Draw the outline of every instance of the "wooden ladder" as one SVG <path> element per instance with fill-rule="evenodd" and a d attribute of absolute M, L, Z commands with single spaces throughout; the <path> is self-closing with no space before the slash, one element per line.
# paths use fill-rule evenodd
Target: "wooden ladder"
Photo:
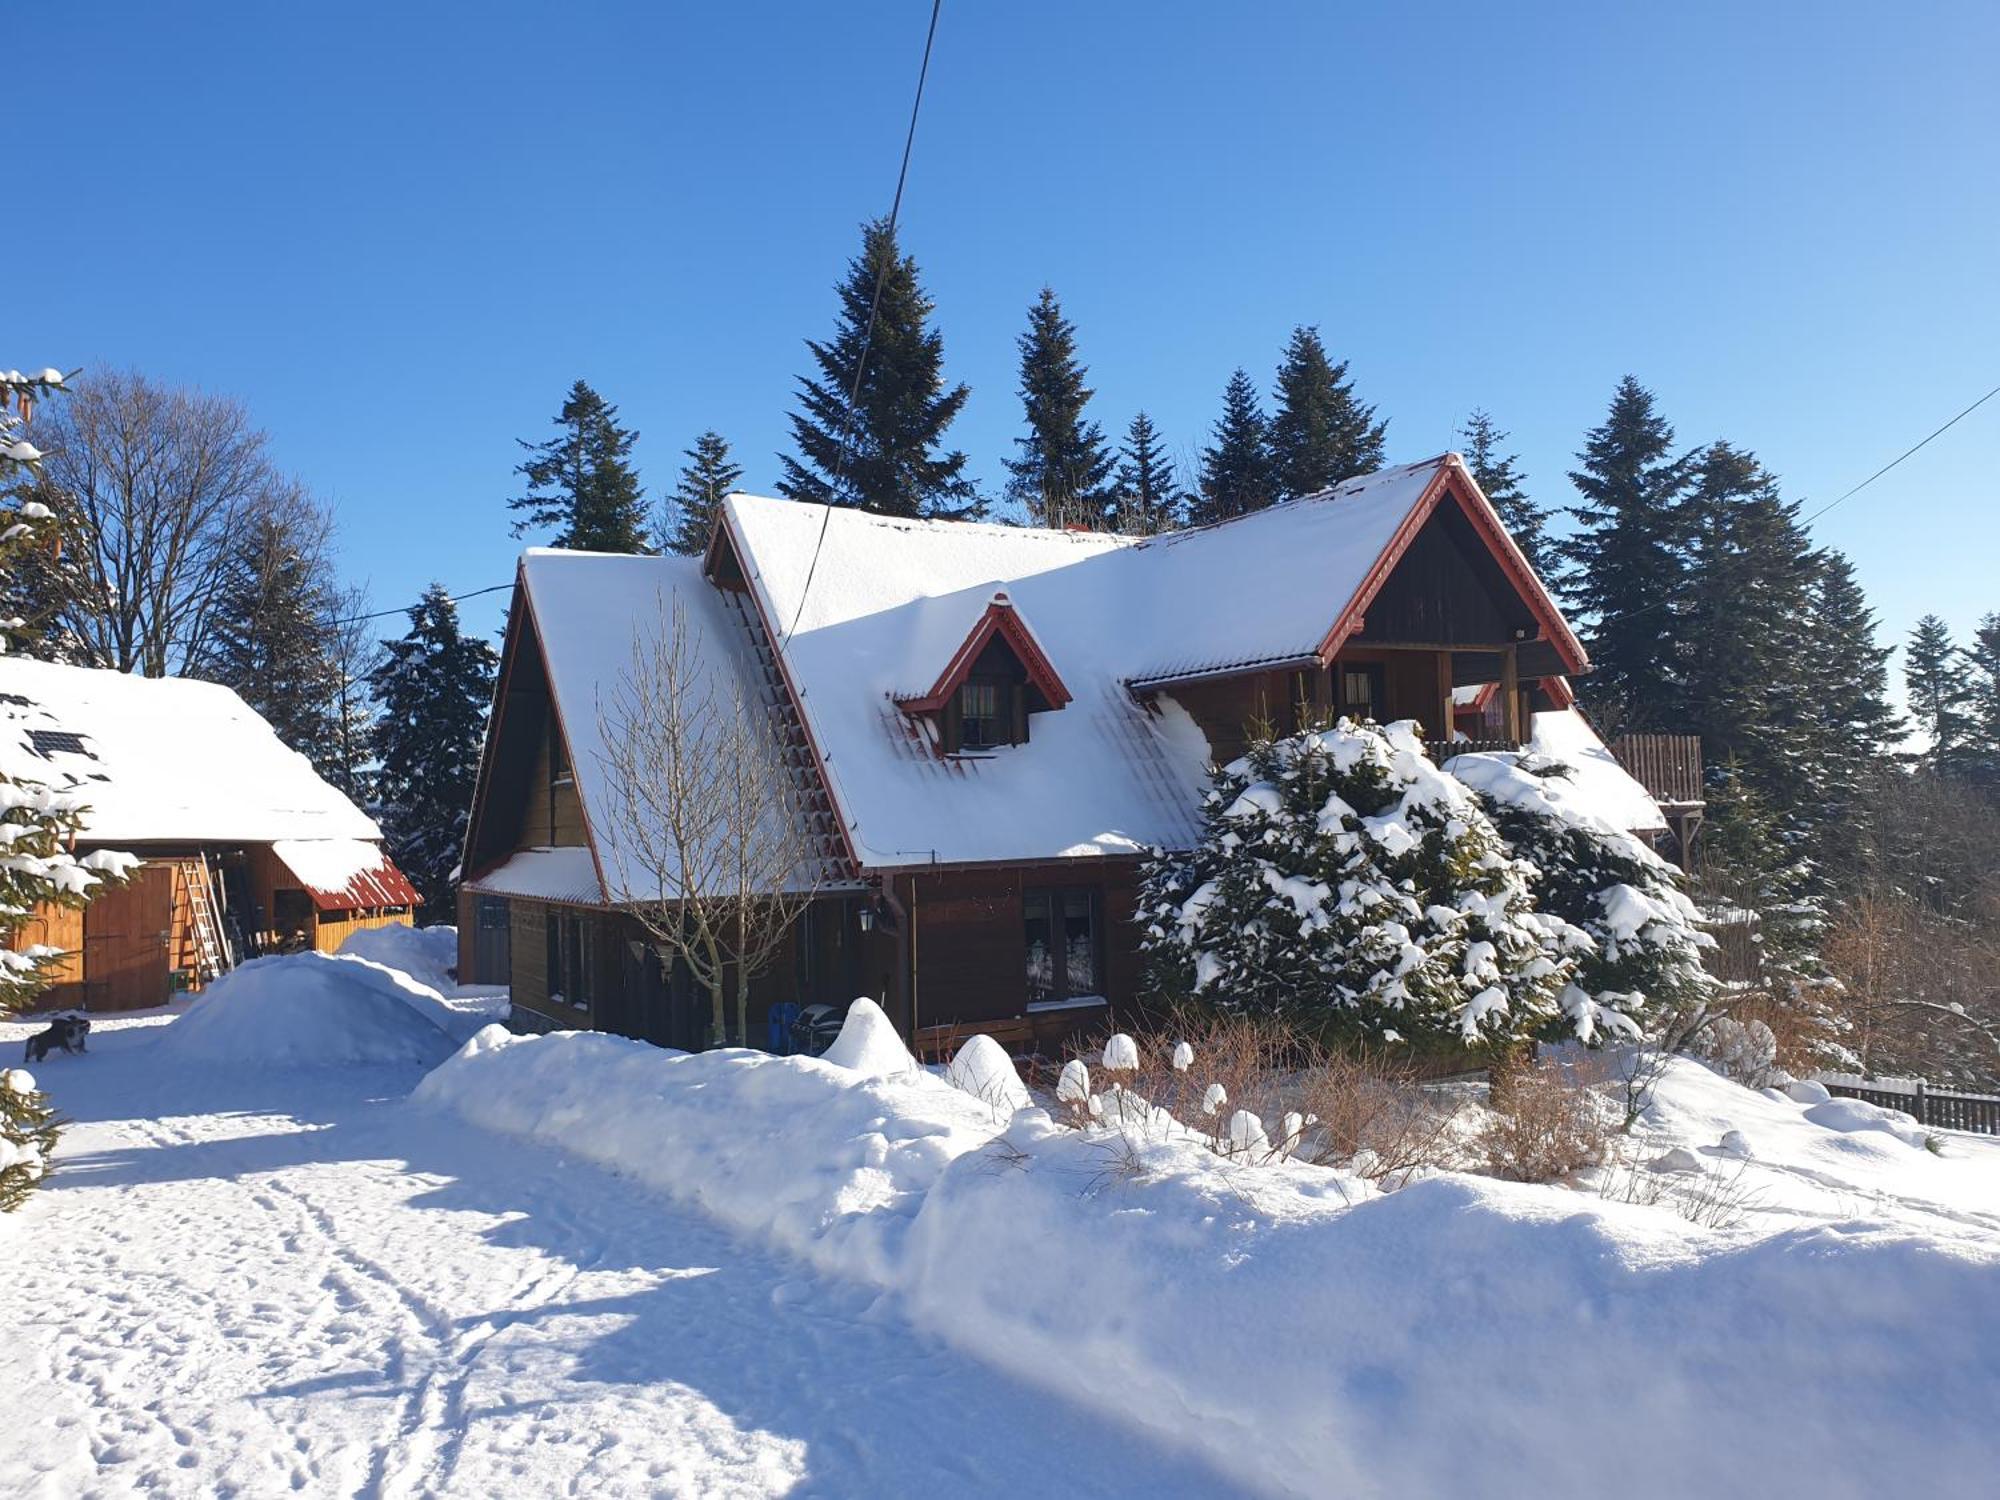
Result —
<path fill-rule="evenodd" d="M 196 979 L 205 986 L 233 966 L 233 959 L 219 918 L 212 869 L 204 852 L 199 858 L 199 879 L 192 865 L 183 865 L 183 887 L 187 894 L 190 930 L 193 936 L 196 955 Z"/>
<path fill-rule="evenodd" d="M 800 717 L 789 693 L 773 646 L 760 620 L 742 592 L 730 591 L 725 594 L 747 634 L 759 666 L 763 687 L 763 707 L 767 726 L 780 749 L 780 758 L 799 797 L 816 855 L 820 858 L 826 877 L 851 880 L 855 875 L 838 817 L 823 780 Z"/>

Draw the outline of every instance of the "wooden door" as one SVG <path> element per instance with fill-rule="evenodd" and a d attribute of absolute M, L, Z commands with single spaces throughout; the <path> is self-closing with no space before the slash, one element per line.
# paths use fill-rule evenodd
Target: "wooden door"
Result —
<path fill-rule="evenodd" d="M 89 905 L 84 916 L 84 984 L 86 1009 L 93 1011 L 136 1009 L 165 1004 L 169 994 L 170 945 L 173 916 L 173 871 L 170 864 L 142 865 L 124 887 L 102 891 Z"/>

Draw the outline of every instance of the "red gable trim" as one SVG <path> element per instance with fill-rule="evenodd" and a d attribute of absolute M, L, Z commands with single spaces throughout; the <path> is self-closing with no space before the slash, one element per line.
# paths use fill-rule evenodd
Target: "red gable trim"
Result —
<path fill-rule="evenodd" d="M 1440 458 L 1436 475 L 1404 519 L 1316 651 L 1322 661 L 1329 665 L 1342 646 L 1360 630 L 1367 610 L 1432 514 L 1448 495 L 1459 506 L 1536 619 L 1543 638 L 1551 641 L 1571 674 L 1589 671 L 1589 659 L 1556 605 L 1455 453 Z"/>
<path fill-rule="evenodd" d="M 974 662 L 997 633 L 1021 662 L 1031 681 L 1052 708 L 1059 709 L 1071 701 L 1072 696 L 1004 591 L 996 592 L 988 606 L 928 692 L 918 697 L 898 699 L 898 706 L 910 713 L 940 712 L 969 675 Z"/>

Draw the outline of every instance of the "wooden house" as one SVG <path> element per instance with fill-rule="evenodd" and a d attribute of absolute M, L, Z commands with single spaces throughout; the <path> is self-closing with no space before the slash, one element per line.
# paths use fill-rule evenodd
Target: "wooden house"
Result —
<path fill-rule="evenodd" d="M 1553 733 L 1593 758 L 1592 773 L 1629 792 L 1635 828 L 1665 827 L 1654 806 L 1575 714 L 1568 678 L 1589 668 L 1583 649 L 1456 454 L 1372 475 L 1224 523 L 1150 538 L 893 518 L 742 495 L 727 498 L 704 560 L 530 551 L 521 563 L 463 866 L 460 968 L 467 980 L 509 984 L 523 1025 L 601 1027 L 684 1047 L 699 1044 L 703 1021 L 684 975 L 662 965 L 605 878 L 616 840 L 599 713 L 632 656 L 632 641 L 676 608 L 701 632 L 707 671 L 763 704 L 821 841 L 826 877 L 785 958 L 756 980 L 757 1007 L 873 996 L 919 1042 L 941 1044 L 969 1025 L 1020 1044 L 1103 1019 L 1137 994 L 1140 964 L 1131 916 L 1143 852 L 1192 842 L 1209 766 L 1237 756 L 1256 723 L 1287 730 L 1318 715 L 1413 719 L 1449 740 L 1457 711 L 1476 711 L 1484 746 Z"/>
<path fill-rule="evenodd" d="M 159 679 L 0 657 L 0 752 L 10 775 L 73 791 L 87 805 L 79 852 L 106 847 L 138 854 L 144 861 L 127 885 L 102 892 L 83 912 L 48 908 L 5 938 L 12 946 L 47 943 L 67 955 L 41 1005 L 49 1009 L 115 1010 L 158 1005 L 179 989 L 197 989 L 242 957 L 301 948 L 335 951 L 354 929 L 410 921 L 420 898 L 384 852 L 377 824 L 279 739 L 268 723 L 225 686 L 184 679 Z"/>

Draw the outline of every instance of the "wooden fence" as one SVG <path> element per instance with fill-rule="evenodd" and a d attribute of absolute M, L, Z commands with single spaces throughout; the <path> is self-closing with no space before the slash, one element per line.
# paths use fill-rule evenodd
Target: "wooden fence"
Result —
<path fill-rule="evenodd" d="M 1919 1082 L 1911 1089 L 1874 1087 L 1863 1084 L 1825 1082 L 1830 1093 L 1909 1113 L 1925 1126 L 2000 1136 L 2000 1096 L 1978 1095 L 1933 1089 Z"/>
<path fill-rule="evenodd" d="M 1659 734 L 1626 734 L 1613 741 L 1608 748 L 1621 765 L 1662 804 L 1699 804 L 1705 801 L 1701 745 L 1699 735 Z"/>

